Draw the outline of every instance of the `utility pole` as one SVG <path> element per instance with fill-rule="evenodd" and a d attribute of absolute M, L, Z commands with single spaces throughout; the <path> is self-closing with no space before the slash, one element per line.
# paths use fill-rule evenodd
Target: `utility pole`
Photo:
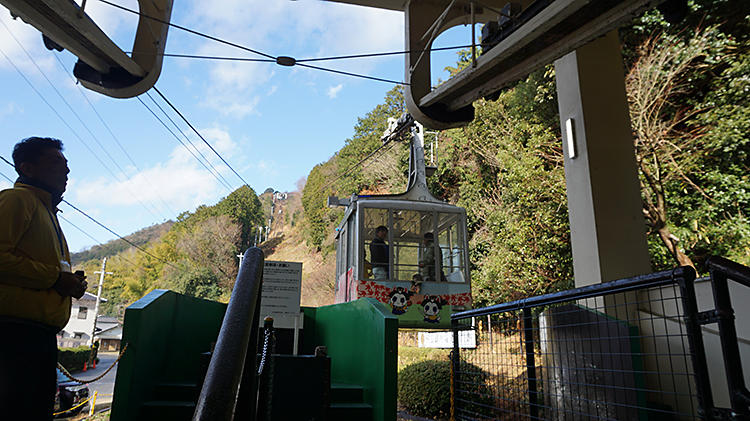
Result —
<path fill-rule="evenodd" d="M 93 345 L 94 337 L 98 316 L 99 305 L 101 296 L 103 282 L 105 274 L 114 274 L 111 272 L 106 272 L 106 263 L 107 259 L 105 256 L 102 261 L 101 271 L 95 271 L 94 274 L 100 274 L 97 295 L 94 312 L 94 320 L 92 332 L 91 337 L 91 341 L 90 345 Z"/>

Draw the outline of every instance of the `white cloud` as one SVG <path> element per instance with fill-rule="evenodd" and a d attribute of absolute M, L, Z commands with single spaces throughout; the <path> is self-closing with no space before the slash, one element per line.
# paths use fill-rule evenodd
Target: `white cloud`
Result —
<path fill-rule="evenodd" d="M 339 85 L 329 87 L 327 91 L 327 96 L 332 99 L 337 97 L 338 93 L 342 90 L 343 86 L 343 84 L 337 84 Z"/>
<path fill-rule="evenodd" d="M 0 107 L 0 119 L 1 119 L 7 116 L 10 116 L 17 113 L 23 113 L 24 111 L 22 107 L 17 104 L 13 102 L 10 102 Z"/>
<path fill-rule="evenodd" d="M 161 203 L 162 199 L 174 209 L 189 209 L 227 194 L 226 190 L 183 146 L 174 149 L 167 160 L 129 176 L 126 180 L 114 182 L 108 178 L 81 181 L 70 183 L 69 192 L 75 197 L 75 201 L 84 205 L 101 205 L 102 196 L 107 197 L 106 205 L 127 206 L 139 205 L 139 200 L 146 203 Z M 228 132 L 218 127 L 199 130 L 208 141 L 228 161 L 231 153 L 238 148 Z M 200 140 L 193 137 L 192 141 L 197 148 L 211 163 L 214 169 L 227 179 L 231 171 Z"/>
<path fill-rule="evenodd" d="M 32 26 L 25 23 L 20 19 L 12 19 L 7 10 L 3 9 L 0 13 L 0 50 L 2 58 L 0 62 L 0 69 L 5 69 L 15 72 L 13 64 L 26 74 L 32 74 L 34 78 L 39 75 L 35 63 L 46 72 L 53 68 L 54 60 L 53 53 L 47 50 L 43 45 L 41 33 Z"/>

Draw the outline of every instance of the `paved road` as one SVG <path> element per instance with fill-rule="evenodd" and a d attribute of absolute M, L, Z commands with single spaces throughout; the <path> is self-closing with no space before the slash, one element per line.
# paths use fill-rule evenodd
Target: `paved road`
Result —
<path fill-rule="evenodd" d="M 96 391 L 98 394 L 96 405 L 98 409 L 102 404 L 111 405 L 113 391 L 117 368 L 116 364 L 103 378 L 92 383 L 88 384 L 91 395 Z M 72 375 L 83 380 L 90 380 L 100 375 L 113 364 L 119 354 L 115 352 L 99 352 L 98 356 L 100 360 L 95 369 L 89 369 L 85 372 L 79 372 Z"/>
<path fill-rule="evenodd" d="M 92 383 L 87 384 L 92 398 L 95 390 L 98 394 L 95 406 L 97 411 L 110 407 L 112 402 L 112 396 L 116 374 L 117 366 L 115 365 L 103 378 Z M 85 372 L 81 372 L 71 373 L 73 377 L 83 380 L 90 380 L 104 373 L 116 360 L 119 354 L 116 352 L 99 352 L 98 356 L 100 360 L 95 368 L 90 368 Z M 88 413 L 86 410 L 85 413 L 69 418 L 64 418 L 64 420 L 77 420 L 84 419 Z"/>

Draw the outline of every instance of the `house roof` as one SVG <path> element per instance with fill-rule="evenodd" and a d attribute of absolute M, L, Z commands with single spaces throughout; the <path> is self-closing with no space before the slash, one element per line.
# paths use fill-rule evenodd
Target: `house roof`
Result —
<path fill-rule="evenodd" d="M 122 339 L 122 326 L 116 325 L 118 326 L 113 326 L 109 328 L 96 333 L 95 336 L 100 339 Z"/>
<path fill-rule="evenodd" d="M 97 296 L 88 292 L 85 292 L 83 296 L 79 299 L 74 299 L 75 302 L 88 301 L 96 301 Z M 105 302 L 109 301 L 105 298 L 101 296 L 100 301 L 101 302 Z"/>
<path fill-rule="evenodd" d="M 97 323 L 114 323 L 119 324 L 119 320 L 115 317 L 109 316 L 99 315 L 97 319 Z"/>

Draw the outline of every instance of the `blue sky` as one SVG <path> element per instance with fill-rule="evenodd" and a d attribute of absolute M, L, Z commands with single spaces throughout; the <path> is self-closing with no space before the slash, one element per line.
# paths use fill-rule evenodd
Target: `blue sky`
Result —
<path fill-rule="evenodd" d="M 44 49 L 39 32 L 20 20 L 12 20 L 7 10 L 0 7 L 0 123 L 0 154 L 9 159 L 14 143 L 31 135 L 61 138 L 72 170 L 65 198 L 122 235 L 168 219 L 202 204 L 212 204 L 230 192 L 178 143 L 137 99 L 111 99 L 76 86 L 71 73 L 76 58 L 68 52 L 56 53 Z M 166 57 L 157 86 L 258 193 L 269 187 L 291 192 L 313 166 L 330 158 L 352 134 L 357 119 L 379 104 L 392 85 L 297 67 L 290 68 L 268 63 L 224 62 Z M 404 50 L 403 13 L 318 1 L 258 0 L 224 0 L 209 3 L 195 0 L 175 0 L 172 22 L 271 54 L 302 58 Z M 85 10 L 124 51 L 130 50 L 138 17 L 93 0 L 89 0 Z M 404 80 L 404 57 L 393 56 L 315 63 L 323 66 L 395 80 Z M 167 53 L 254 57 L 248 53 L 171 28 L 167 40 Z M 63 217 L 102 243 L 115 237 L 62 203 Z M 174 114 L 181 131 L 193 141 L 235 190 L 243 182 L 219 161 Z M 62 223 L 72 252 L 97 244 L 63 219 Z M 436 40 L 435 47 L 469 43 L 469 27 L 453 29 Z M 455 62 L 455 52 L 433 53 L 433 77 L 448 78 L 440 69 Z M 12 167 L 0 165 L 0 174 L 16 179 Z M 124 6 L 137 10 L 137 0 L 116 0 Z M 44 100 L 28 84 L 11 63 L 19 68 Z M 5 178 L 0 177 L 0 189 L 11 185 Z M 141 99 L 157 111 L 144 94 Z M 105 121 L 114 137 L 98 117 Z"/>

